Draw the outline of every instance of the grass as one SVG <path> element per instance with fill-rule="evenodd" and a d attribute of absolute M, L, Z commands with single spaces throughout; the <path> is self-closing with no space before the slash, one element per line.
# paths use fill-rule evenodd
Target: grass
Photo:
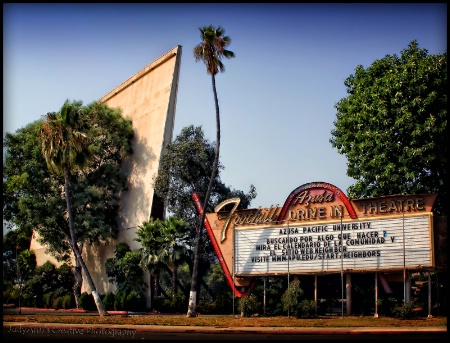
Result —
<path fill-rule="evenodd" d="M 3 322 L 19 322 L 52 323 L 91 324 L 136 325 L 192 326 L 237 327 L 412 327 L 447 326 L 447 317 L 416 317 L 413 319 L 401 319 L 388 317 L 356 316 L 328 316 L 313 318 L 297 318 L 284 316 L 260 317 L 220 316 L 204 316 L 200 315 L 192 318 L 188 318 L 184 315 L 113 315 L 102 317 L 95 315 L 79 315 L 57 314 L 50 314 L 16 315 L 3 315 Z"/>

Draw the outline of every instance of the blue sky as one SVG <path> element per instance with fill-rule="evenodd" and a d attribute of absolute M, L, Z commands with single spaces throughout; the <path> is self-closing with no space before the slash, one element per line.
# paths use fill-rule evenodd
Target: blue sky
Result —
<path fill-rule="evenodd" d="M 329 182 L 344 191 L 354 181 L 346 175 L 346 158 L 329 144 L 336 114 L 334 104 L 347 95 L 344 83 L 358 65 L 368 66 L 387 55 L 399 54 L 414 39 L 431 54 L 441 54 L 447 50 L 447 7 L 446 3 L 388 4 L 306 4 L 206 4 L 12 4 L 3 4 L 3 132 L 14 132 L 49 112 L 58 111 L 66 99 L 83 101 L 86 105 L 98 99 L 176 45 L 183 47 L 174 132 L 174 138 L 188 125 L 202 126 L 209 141 L 215 141 L 215 111 L 210 77 L 201 62 L 195 62 L 192 50 L 201 41 L 199 27 L 207 25 L 222 26 L 233 41 L 229 47 L 237 56 L 224 62 L 226 70 L 216 77 L 221 117 L 221 161 L 225 168 L 221 175 L 222 181 L 232 188 L 248 192 L 250 184 L 254 184 L 258 194 L 251 207 L 282 205 L 291 191 L 303 184 L 316 181 Z"/>

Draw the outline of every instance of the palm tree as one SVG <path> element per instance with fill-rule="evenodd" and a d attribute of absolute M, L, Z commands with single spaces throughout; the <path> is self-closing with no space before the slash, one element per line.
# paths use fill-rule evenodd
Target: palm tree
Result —
<path fill-rule="evenodd" d="M 224 35 L 225 31 L 221 26 L 216 27 L 210 25 L 199 28 L 201 35 L 202 42 L 193 49 L 194 56 L 196 61 L 201 61 L 205 62 L 207 74 L 211 75 L 212 86 L 214 96 L 216 115 L 216 138 L 215 155 L 212 172 L 205 197 L 199 226 L 197 230 L 197 236 L 190 293 L 187 317 L 196 317 L 197 290 L 198 274 L 201 251 L 201 234 L 205 218 L 205 213 L 209 200 L 215 176 L 217 172 L 219 160 L 220 142 L 220 114 L 216 87 L 215 76 L 219 71 L 224 72 L 225 68 L 221 60 L 223 57 L 227 58 L 231 58 L 235 57 L 234 52 L 225 49 L 231 42 L 231 38 Z"/>
<path fill-rule="evenodd" d="M 153 282 L 152 303 L 155 296 L 158 296 L 160 292 L 159 280 L 161 269 L 165 267 L 160 257 L 160 248 L 163 240 L 162 236 L 163 228 L 162 222 L 159 219 L 155 220 L 151 219 L 150 221 L 144 222 L 136 233 L 137 237 L 134 239 L 142 245 L 139 251 L 141 255 L 141 267 L 147 270 L 153 278 Z"/>
<path fill-rule="evenodd" d="M 44 122 L 41 128 L 42 152 L 50 171 L 64 175 L 64 188 L 69 226 L 69 235 L 64 233 L 70 243 L 76 259 L 84 272 L 88 283 L 90 287 L 100 316 L 105 316 L 107 314 L 88 269 L 83 259 L 78 245 L 71 203 L 69 175 L 86 166 L 90 159 L 91 155 L 88 137 L 83 133 L 79 118 L 81 107 L 81 102 L 76 102 L 70 103 L 67 99 L 59 113 L 48 113 Z"/>
<path fill-rule="evenodd" d="M 185 240 L 187 236 L 186 233 L 188 226 L 183 220 L 172 217 L 163 222 L 163 229 L 162 233 L 163 239 L 159 254 L 162 261 L 168 266 L 172 273 L 172 297 L 175 298 L 177 291 L 177 274 L 179 266 L 187 261 L 188 251 Z"/>

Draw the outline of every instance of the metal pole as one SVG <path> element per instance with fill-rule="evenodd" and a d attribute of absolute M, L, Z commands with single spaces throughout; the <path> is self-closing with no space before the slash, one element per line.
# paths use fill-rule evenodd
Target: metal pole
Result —
<path fill-rule="evenodd" d="M 378 318 L 378 272 L 375 272 L 375 312 L 374 317 L 377 318 Z"/>
<path fill-rule="evenodd" d="M 317 315 L 318 305 L 318 277 L 317 275 L 318 274 L 314 275 L 314 297 L 316 308 L 316 313 Z"/>
<path fill-rule="evenodd" d="M 431 285 L 432 287 L 431 280 L 431 274 L 428 270 L 428 318 L 432 318 L 431 309 L 431 300 L 432 302 L 431 295 Z"/>
<path fill-rule="evenodd" d="M 405 246 L 405 222 L 404 213 L 403 202 L 402 205 L 402 213 L 403 217 L 402 221 L 403 239 L 403 274 L 404 292 L 404 296 L 403 303 L 406 304 L 406 265 Z"/>
<path fill-rule="evenodd" d="M 232 245 L 232 250 L 233 248 L 232 255 L 232 268 L 233 286 L 233 317 L 235 314 L 235 293 L 234 289 L 236 288 L 235 279 L 235 229 L 233 226 Z"/>
<path fill-rule="evenodd" d="M 264 283 L 264 291 L 263 306 L 263 312 L 264 316 L 266 313 L 266 278 L 264 275 L 263 279 Z"/>
<path fill-rule="evenodd" d="M 341 215 L 340 232 L 340 244 L 341 264 L 341 316 L 343 319 L 344 315 L 344 305 L 343 301 L 344 295 L 344 289 L 343 270 L 343 255 L 342 246 L 343 242 L 342 237 L 342 229 L 343 221 L 342 223 L 343 213 L 343 209 L 341 206 L 341 210 L 340 217 Z"/>
<path fill-rule="evenodd" d="M 19 264 L 18 257 L 18 247 L 16 243 L 16 263 L 17 275 L 17 279 L 19 290 L 18 304 L 19 310 L 19 314 L 21 314 L 21 281 Z"/>
<path fill-rule="evenodd" d="M 289 261 L 289 253 L 287 257 L 288 259 L 288 292 L 290 288 L 290 273 L 289 266 L 290 268 Z M 287 224 L 288 230 L 288 237 L 287 235 L 288 241 L 287 239 L 288 243 L 288 247 L 289 245 L 289 233 L 290 229 L 289 224 L 289 218 L 287 221 L 288 226 Z M 289 310 L 290 306 L 288 306 L 288 319 L 290 316 L 290 312 Z M 289 251 L 288 248 L 287 251 Z"/>
<path fill-rule="evenodd" d="M 440 292 L 439 287 L 439 275 L 440 274 L 436 273 L 436 294 L 437 312 L 438 317 L 440 314 L 440 299 L 439 294 Z"/>

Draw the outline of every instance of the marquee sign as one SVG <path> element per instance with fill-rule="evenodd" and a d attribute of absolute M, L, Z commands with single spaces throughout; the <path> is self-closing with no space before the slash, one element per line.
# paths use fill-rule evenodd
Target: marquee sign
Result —
<path fill-rule="evenodd" d="M 325 182 L 316 182 L 303 185 L 292 191 L 282 207 L 272 205 L 268 208 L 237 210 L 240 198 L 229 199 L 216 206 L 215 213 L 206 214 L 204 225 L 211 240 L 229 284 L 237 296 L 246 296 L 259 276 L 298 274 L 316 274 L 363 271 L 386 271 L 393 270 L 429 268 L 434 266 L 433 241 L 433 217 L 432 210 L 437 194 L 399 195 L 353 200 L 349 200 L 343 192 L 335 186 Z M 195 193 L 193 197 L 200 214 L 202 210 L 198 197 Z"/>

